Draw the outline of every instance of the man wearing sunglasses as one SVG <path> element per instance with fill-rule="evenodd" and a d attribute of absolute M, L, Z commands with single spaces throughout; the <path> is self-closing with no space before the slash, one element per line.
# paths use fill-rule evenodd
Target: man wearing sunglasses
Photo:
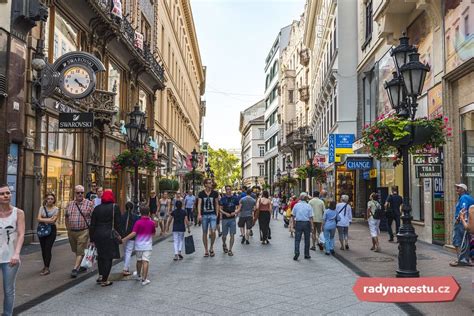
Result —
<path fill-rule="evenodd" d="M 88 231 L 91 218 L 91 214 L 94 207 L 94 203 L 84 197 L 84 187 L 80 185 L 77 185 L 74 192 L 75 196 L 74 200 L 70 202 L 67 207 L 65 216 L 66 218 L 66 226 L 68 233 L 68 237 L 72 252 L 75 253 L 76 257 L 74 267 L 71 273 L 71 278 L 76 278 L 79 272 L 85 272 L 86 269 L 80 267 L 81 262 L 84 255 L 84 252 L 88 245 L 89 239 L 89 231 Z"/>

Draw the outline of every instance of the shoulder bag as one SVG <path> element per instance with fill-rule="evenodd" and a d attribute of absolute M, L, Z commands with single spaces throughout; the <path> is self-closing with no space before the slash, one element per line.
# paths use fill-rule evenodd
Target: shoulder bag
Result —
<path fill-rule="evenodd" d="M 373 218 L 377 220 L 382 219 L 382 218 L 384 215 L 384 211 L 381 206 L 377 201 L 374 201 L 375 207 L 375 213 L 369 212 L 372 214 Z"/>
<path fill-rule="evenodd" d="M 49 223 L 44 223 L 40 222 L 39 224 L 38 222 L 37 233 L 37 234 L 39 238 L 46 237 L 50 235 L 51 235 L 52 229 L 52 225 Z M 44 206 L 43 208 L 46 214 L 46 218 L 50 218 L 49 214 L 47 211 L 46 207 Z"/>
<path fill-rule="evenodd" d="M 88 229 L 89 229 L 90 226 L 89 223 L 84 215 L 81 210 L 81 209 L 77 203 L 76 201 L 75 204 L 80 213 L 84 220 Z"/>
<path fill-rule="evenodd" d="M 111 233 L 110 237 L 113 241 L 117 245 L 122 243 L 121 237 L 119 233 L 115 230 L 114 226 L 115 220 L 115 215 L 114 217 L 115 211 L 115 204 L 113 204 L 112 212 L 113 214 L 113 218 L 112 222 Z"/>
<path fill-rule="evenodd" d="M 342 209 L 336 214 L 335 218 L 336 226 L 338 222 L 337 217 L 341 212 L 347 208 L 348 203 L 346 203 Z M 347 212 L 344 212 L 344 217 L 346 213 Z"/>

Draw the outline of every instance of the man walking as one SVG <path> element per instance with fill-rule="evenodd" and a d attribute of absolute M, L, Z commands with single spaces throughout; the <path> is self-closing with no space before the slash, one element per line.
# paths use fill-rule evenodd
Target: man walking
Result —
<path fill-rule="evenodd" d="M 86 199 L 91 200 L 92 200 L 97 197 L 97 184 L 96 182 L 92 182 L 91 185 L 91 191 L 87 192 L 86 197 Z"/>
<path fill-rule="evenodd" d="M 319 197 L 321 192 L 315 191 L 313 193 L 313 198 L 309 201 L 309 205 L 310 205 L 313 211 L 312 234 L 312 245 L 311 250 L 316 250 L 316 239 L 318 242 L 318 246 L 321 251 L 323 250 L 323 245 L 319 240 L 319 236 L 322 231 L 322 222 L 323 216 L 325 209 L 325 205 L 323 201 Z"/>
<path fill-rule="evenodd" d="M 239 228 L 241 228 L 242 236 L 241 244 L 249 244 L 250 231 L 253 225 L 253 220 L 256 203 L 256 200 L 251 196 L 252 190 L 248 189 L 245 197 L 241 198 L 239 202 L 240 214 L 238 224 Z"/>
<path fill-rule="evenodd" d="M 393 185 L 392 189 L 392 193 L 387 199 L 385 205 L 386 213 L 389 238 L 389 243 L 394 241 L 394 234 L 392 228 L 392 224 L 394 220 L 395 222 L 396 229 L 395 234 L 399 234 L 398 233 L 400 226 L 401 207 L 403 203 L 403 199 L 398 193 L 398 187 Z"/>
<path fill-rule="evenodd" d="M 83 258 L 85 249 L 87 248 L 89 240 L 89 227 L 91 218 L 91 214 L 94 207 L 94 203 L 84 197 L 84 187 L 78 184 L 75 188 L 75 199 L 68 204 L 66 211 L 65 218 L 66 227 L 68 232 L 68 237 L 72 252 L 75 253 L 76 257 L 74 267 L 71 273 L 71 278 L 76 278 L 79 272 L 87 270 L 79 267 Z"/>
<path fill-rule="evenodd" d="M 454 220 L 453 239 L 453 246 L 455 246 L 457 254 L 457 260 L 450 263 L 450 266 L 456 267 L 459 266 L 471 266 L 470 261 L 470 257 L 469 246 L 470 236 L 469 232 L 465 229 L 463 224 L 460 219 L 462 212 L 467 220 L 468 211 L 470 206 L 474 204 L 474 198 L 468 194 L 467 190 L 467 186 L 464 184 L 455 184 L 456 192 L 459 197 L 458 202 L 456 205 Z"/>
<path fill-rule="evenodd" d="M 232 194 L 232 189 L 230 185 L 226 185 L 225 188 L 226 193 L 224 194 L 220 200 L 220 204 L 221 208 L 220 212 L 222 215 L 222 233 L 223 251 L 229 255 L 229 256 L 233 256 L 232 248 L 234 243 L 234 237 L 236 233 L 236 222 L 235 220 L 236 216 L 239 212 L 239 201 L 238 197 Z M 228 249 L 226 241 L 228 232 L 230 235 L 229 247 Z"/>
<path fill-rule="evenodd" d="M 205 179 L 204 182 L 205 189 L 198 194 L 198 220 L 202 222 L 203 240 L 205 251 L 204 257 L 214 257 L 215 253 L 214 252 L 215 233 L 217 222 L 217 216 L 219 215 L 218 200 L 219 196 L 217 191 L 212 190 L 213 184 L 211 179 Z M 208 230 L 210 226 L 210 234 L 211 244 L 209 249 L 208 247 Z"/>
<path fill-rule="evenodd" d="M 280 208 L 281 203 L 280 199 L 277 194 L 274 194 L 274 196 L 272 199 L 272 218 L 274 219 L 278 219 L 278 216 Z"/>
<path fill-rule="evenodd" d="M 301 192 L 299 199 L 299 202 L 293 207 L 292 211 L 292 215 L 295 221 L 295 254 L 293 260 L 297 261 L 300 253 L 300 244 L 303 233 L 304 235 L 304 259 L 310 259 L 311 257 L 309 253 L 310 247 L 310 235 L 312 228 L 311 224 L 313 220 L 313 211 L 311 207 L 307 202 L 308 196 L 305 192 Z"/>
<path fill-rule="evenodd" d="M 193 195 L 192 191 L 189 191 L 184 200 L 185 209 L 187 213 L 188 221 L 192 224 L 194 221 L 194 213 L 196 197 Z"/>

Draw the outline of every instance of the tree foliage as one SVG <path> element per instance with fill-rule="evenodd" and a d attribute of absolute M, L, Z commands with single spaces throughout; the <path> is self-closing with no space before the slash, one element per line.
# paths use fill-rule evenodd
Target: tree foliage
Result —
<path fill-rule="evenodd" d="M 214 173 L 215 178 L 214 179 L 217 185 L 218 189 L 223 187 L 228 184 L 233 186 L 233 185 L 236 180 L 240 180 L 241 176 L 241 167 L 238 158 L 224 149 L 219 149 L 215 150 L 209 147 L 209 157 L 208 161 L 211 168 Z"/>

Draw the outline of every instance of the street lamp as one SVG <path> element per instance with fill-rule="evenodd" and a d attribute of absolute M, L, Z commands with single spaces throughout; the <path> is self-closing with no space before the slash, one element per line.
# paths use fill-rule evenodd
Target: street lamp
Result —
<path fill-rule="evenodd" d="M 208 179 L 210 176 L 211 170 L 210 165 L 208 162 L 205 167 L 205 172 L 206 172 Z"/>
<path fill-rule="evenodd" d="M 276 175 L 279 186 L 279 194 L 281 197 L 281 181 L 280 183 L 281 179 L 281 169 L 279 168 L 278 167 Z"/>
<path fill-rule="evenodd" d="M 148 138 L 148 131 L 145 126 L 145 113 L 141 111 L 137 104 L 132 112 L 128 113 L 129 121 L 125 126 L 126 132 L 127 145 L 130 151 L 134 152 L 138 149 L 144 147 Z M 134 192 L 133 201 L 136 212 L 138 209 L 138 204 L 139 200 L 138 195 L 138 176 L 139 162 L 135 160 L 134 169 Z"/>
<path fill-rule="evenodd" d="M 194 196 L 195 194 L 195 170 L 197 166 L 198 160 L 197 154 L 198 156 L 198 154 L 195 147 L 191 153 L 191 160 L 193 177 L 192 184 L 192 190 Z"/>
<path fill-rule="evenodd" d="M 393 78 L 389 82 L 385 82 L 384 86 L 387 91 L 391 105 L 399 117 L 408 120 L 414 120 L 417 109 L 417 98 L 421 94 L 426 76 L 430 69 L 429 65 L 422 64 L 419 60 L 419 55 L 415 46 L 408 45 L 408 38 L 404 33 L 400 40 L 400 45 L 391 50 L 391 55 L 394 60 L 396 67 L 396 71 Z M 410 143 L 406 145 L 400 145 L 398 149 L 401 153 L 403 166 L 403 208 L 402 225 L 397 233 L 397 237 L 399 245 L 398 266 L 396 273 L 396 277 L 419 277 L 419 272 L 416 268 L 417 263 L 415 242 L 417 241 L 417 236 L 411 222 L 412 218 L 411 214 L 409 176 L 409 153 Z M 414 132 L 412 127 L 410 136 L 412 140 Z"/>
<path fill-rule="evenodd" d="M 306 149 L 307 157 L 307 174 L 309 178 L 309 182 L 308 193 L 310 196 L 312 191 L 312 186 L 313 166 L 313 160 L 315 152 L 314 143 L 315 142 L 311 134 L 308 138 L 307 143 Z"/>
<path fill-rule="evenodd" d="M 291 177 L 292 162 L 291 157 L 288 157 L 287 159 L 287 163 L 286 167 L 288 182 L 287 180 L 288 190 L 287 194 L 288 196 L 290 192 L 290 185 L 289 181 Z M 286 187 L 285 185 L 285 189 L 286 191 Z"/>
<path fill-rule="evenodd" d="M 254 177 L 255 181 L 255 187 L 258 187 L 258 176 L 256 176 Z"/>

